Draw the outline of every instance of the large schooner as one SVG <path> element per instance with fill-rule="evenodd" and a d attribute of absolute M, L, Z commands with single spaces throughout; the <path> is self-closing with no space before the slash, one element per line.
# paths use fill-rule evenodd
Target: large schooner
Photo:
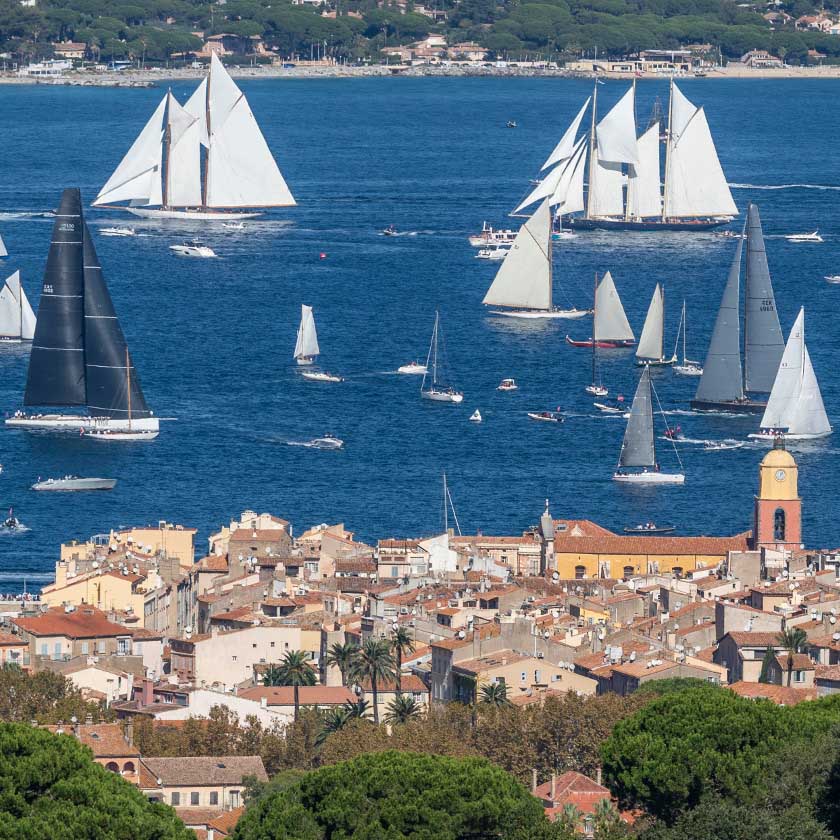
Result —
<path fill-rule="evenodd" d="M 557 217 L 570 228 L 648 231 L 693 231 L 706 230 L 728 223 L 738 212 L 719 161 L 703 107 L 697 107 L 686 98 L 672 80 L 665 143 L 664 181 L 661 174 L 660 149 L 661 124 L 657 119 L 638 137 L 635 116 L 635 83 L 603 118 L 598 122 L 598 85 L 543 166 L 548 172 L 514 211 L 514 216 L 538 200 L 548 197 Z M 588 138 L 575 139 L 590 100 L 592 105 L 591 124 Z M 586 195 L 583 176 L 586 169 L 587 173 Z"/>
<path fill-rule="evenodd" d="M 79 189 L 65 189 L 56 213 L 29 363 L 24 402 L 27 408 L 53 407 L 86 409 L 85 413 L 64 413 L 48 414 L 19 411 L 5 421 L 7 426 L 58 431 L 157 433 L 159 422 L 147 405 L 107 288 L 93 243 L 82 215 L 81 199 Z"/>
<path fill-rule="evenodd" d="M 95 199 L 93 206 L 127 210 L 137 216 L 160 219 L 235 220 L 255 217 L 267 208 L 292 206 L 296 203 L 274 159 L 245 97 L 214 53 L 208 75 L 184 105 L 180 105 L 169 90 L 140 134 Z"/>
<path fill-rule="evenodd" d="M 743 310 L 744 328 L 743 349 L 740 330 L 741 315 L 740 284 L 743 239 L 739 239 L 713 330 L 711 340 L 696 394 L 691 403 L 692 409 L 756 413 L 765 411 L 766 401 L 756 397 L 770 392 L 783 355 L 784 343 L 768 266 L 758 206 L 750 203 L 745 226 L 746 238 L 746 286 Z"/>

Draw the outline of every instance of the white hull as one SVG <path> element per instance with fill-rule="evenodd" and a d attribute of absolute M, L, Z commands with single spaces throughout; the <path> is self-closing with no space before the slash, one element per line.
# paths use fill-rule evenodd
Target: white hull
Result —
<path fill-rule="evenodd" d="M 97 430 L 127 432 L 131 431 L 144 432 L 159 432 L 159 421 L 157 417 L 124 419 L 105 417 L 92 417 L 81 415 L 42 414 L 43 415 L 15 416 L 6 419 L 5 424 L 10 427 L 31 430 L 40 430 L 74 432 L 78 433 L 81 429 L 86 433 Z"/>
<path fill-rule="evenodd" d="M 23 341 L 21 338 L 15 337 L 0 336 L 0 346 L 6 344 L 19 344 Z"/>
<path fill-rule="evenodd" d="M 170 246 L 170 249 L 175 255 L 187 257 L 210 258 L 214 258 L 218 255 L 209 247 L 187 246 L 181 246 Z"/>
<path fill-rule="evenodd" d="M 296 358 L 296 363 L 302 366 L 307 365 L 311 365 L 314 363 L 316 356 L 301 356 Z"/>
<path fill-rule="evenodd" d="M 344 441 L 340 439 L 328 436 L 321 438 L 317 438 L 310 441 L 307 446 L 320 449 L 343 449 Z"/>
<path fill-rule="evenodd" d="M 609 392 L 607 388 L 600 386 L 590 385 L 585 387 L 585 392 L 595 396 L 602 397 L 608 396 Z"/>
<path fill-rule="evenodd" d="M 534 412 L 528 412 L 528 417 L 535 421 L 557 423 L 563 422 L 563 418 L 553 413 L 549 413 L 547 417 L 542 414 Z"/>
<path fill-rule="evenodd" d="M 491 310 L 491 314 L 523 319 L 578 319 L 591 314 L 591 310 L 584 310 L 573 309 L 569 310 Z"/>
<path fill-rule="evenodd" d="M 818 434 L 793 434 L 783 433 L 779 434 L 759 433 L 748 433 L 748 438 L 750 439 L 774 443 L 779 437 L 786 441 L 802 441 L 822 439 L 831 435 L 830 431 Z"/>
<path fill-rule="evenodd" d="M 676 373 L 687 376 L 701 376 L 703 372 L 703 368 L 695 365 L 674 365 L 673 369 Z"/>
<path fill-rule="evenodd" d="M 454 403 L 459 405 L 463 400 L 463 394 L 456 392 L 450 393 L 450 392 L 430 390 L 432 391 L 421 391 L 422 398 L 433 401 Z"/>
<path fill-rule="evenodd" d="M 108 442 L 126 442 L 149 441 L 156 439 L 160 433 L 156 431 L 123 431 L 105 430 L 103 431 L 95 430 L 86 434 L 86 437 L 92 440 Z"/>
<path fill-rule="evenodd" d="M 301 375 L 305 378 L 312 381 L 327 382 L 339 383 L 344 381 L 341 377 L 326 373 L 307 371 L 303 371 Z"/>
<path fill-rule="evenodd" d="M 677 361 L 677 357 L 673 357 L 669 359 L 662 358 L 657 360 L 655 359 L 636 359 L 635 365 L 640 367 L 649 366 L 653 367 L 674 365 Z"/>
<path fill-rule="evenodd" d="M 682 474 L 672 474 L 657 472 L 643 472 L 645 473 L 625 474 L 614 473 L 613 480 L 618 482 L 632 484 L 683 484 L 686 477 Z"/>
<path fill-rule="evenodd" d="M 32 485 L 32 489 L 38 491 L 62 492 L 81 491 L 91 491 L 110 490 L 114 488 L 117 482 L 116 479 L 90 478 L 67 478 L 65 479 L 48 479 L 44 481 L 40 481 Z"/>
<path fill-rule="evenodd" d="M 182 210 L 155 208 L 129 207 L 111 209 L 123 209 L 138 217 L 150 219 L 173 219 L 195 221 L 237 221 L 259 217 L 263 213 L 259 211 L 227 211 L 206 209 Z"/>
<path fill-rule="evenodd" d="M 424 375 L 428 372 L 426 366 L 417 364 L 410 364 L 399 367 L 397 371 L 398 374 L 407 375 Z"/>

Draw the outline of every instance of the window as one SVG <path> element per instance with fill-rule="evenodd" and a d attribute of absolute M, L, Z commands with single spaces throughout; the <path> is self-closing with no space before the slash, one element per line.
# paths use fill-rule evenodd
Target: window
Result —
<path fill-rule="evenodd" d="M 526 682 L 527 678 L 527 673 L 523 671 L 520 676 L 521 682 Z"/>
<path fill-rule="evenodd" d="M 623 578 L 626 579 L 633 577 L 635 571 L 633 566 L 625 566 L 623 570 Z"/>
<path fill-rule="evenodd" d="M 537 684 L 541 683 L 540 682 L 540 675 L 541 677 L 540 670 L 538 670 L 538 669 L 534 671 L 534 682 Z"/>
<path fill-rule="evenodd" d="M 256 649 L 257 648 L 257 644 L 255 643 L 253 643 L 252 646 L 253 649 Z"/>
<path fill-rule="evenodd" d="M 198 791 L 193 791 L 190 795 L 190 803 L 193 807 L 199 805 L 200 799 L 200 795 Z"/>
<path fill-rule="evenodd" d="M 240 804 L 240 791 L 236 790 L 230 790 L 230 805 L 231 809 L 238 808 Z"/>
<path fill-rule="evenodd" d="M 793 672 L 793 678 L 794 682 L 800 683 L 805 681 L 805 671 L 798 670 Z"/>
<path fill-rule="evenodd" d="M 130 639 L 117 639 L 117 651 L 118 655 L 126 655 L 130 653 Z"/>
<path fill-rule="evenodd" d="M 237 661 L 237 657 L 236 655 L 232 655 L 232 661 L 235 662 Z"/>
<path fill-rule="evenodd" d="M 273 648 L 275 647 L 275 642 L 273 641 L 270 642 L 270 647 Z"/>
<path fill-rule="evenodd" d="M 124 763 L 123 770 L 124 773 L 134 773 L 136 768 L 133 762 L 129 761 Z"/>
<path fill-rule="evenodd" d="M 105 640 L 98 640 L 96 643 L 96 649 L 99 654 L 105 654 Z"/>
<path fill-rule="evenodd" d="M 40 655 L 45 657 L 48 656 L 48 644 L 46 643 L 42 643 L 40 647 Z"/>
<path fill-rule="evenodd" d="M 116 762 L 111 761 L 105 765 L 106 769 L 110 771 L 115 773 L 119 772 L 119 767 Z"/>
<path fill-rule="evenodd" d="M 399 576 L 399 568 L 396 566 L 392 566 L 391 569 L 391 578 L 395 578 Z"/>
<path fill-rule="evenodd" d="M 581 579 L 585 578 L 586 574 L 586 570 L 584 566 L 579 565 L 575 567 L 575 579 Z"/>
<path fill-rule="evenodd" d="M 211 791 L 209 795 L 209 803 L 212 807 L 218 805 L 218 791 Z"/>
<path fill-rule="evenodd" d="M 61 642 L 57 640 L 54 645 L 53 659 L 56 660 L 60 659 L 62 654 L 61 647 Z"/>
<path fill-rule="evenodd" d="M 180 792 L 173 792 L 171 795 L 171 806 L 176 807 L 180 805 Z"/>
<path fill-rule="evenodd" d="M 785 542 L 786 526 L 786 521 L 785 512 L 782 508 L 777 508 L 774 514 L 774 539 L 778 542 Z"/>
<path fill-rule="evenodd" d="M 89 644 L 86 640 L 81 643 L 81 654 L 84 655 L 88 655 L 89 653 Z"/>

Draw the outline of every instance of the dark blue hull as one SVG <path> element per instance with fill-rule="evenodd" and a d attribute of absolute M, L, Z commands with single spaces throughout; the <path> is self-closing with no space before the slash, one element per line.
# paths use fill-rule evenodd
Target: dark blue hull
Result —
<path fill-rule="evenodd" d="M 727 219 L 677 220 L 668 221 L 656 220 L 628 220 L 606 219 L 591 219 L 570 217 L 564 221 L 566 229 L 583 230 L 604 230 L 650 232 L 660 231 L 679 232 L 701 232 L 720 227 L 729 223 Z"/>

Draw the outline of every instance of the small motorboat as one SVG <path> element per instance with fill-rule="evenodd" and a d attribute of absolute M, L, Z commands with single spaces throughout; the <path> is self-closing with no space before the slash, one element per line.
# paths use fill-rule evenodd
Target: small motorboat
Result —
<path fill-rule="evenodd" d="M 245 223 L 242 221 L 232 221 L 230 222 L 223 222 L 222 225 L 225 228 L 231 230 L 241 231 L 245 230 Z"/>
<path fill-rule="evenodd" d="M 658 526 L 652 522 L 648 522 L 639 525 L 626 527 L 623 528 L 624 533 L 631 534 L 638 534 L 642 535 L 671 533 L 675 531 L 675 526 L 670 525 L 664 526 Z"/>
<path fill-rule="evenodd" d="M 604 413 L 629 415 L 622 395 L 618 395 L 617 399 L 606 402 L 594 402 L 593 404 L 595 408 Z"/>
<path fill-rule="evenodd" d="M 470 417 L 469 420 L 476 423 L 481 423 L 483 419 L 480 412 L 477 408 Z"/>
<path fill-rule="evenodd" d="M 41 491 L 65 492 L 80 491 L 112 490 L 117 483 L 117 479 L 97 478 L 84 478 L 68 475 L 62 478 L 41 480 L 32 485 L 32 490 Z"/>
<path fill-rule="evenodd" d="M 160 431 L 152 430 L 132 430 L 128 429 L 124 430 L 108 429 L 95 429 L 83 432 L 83 436 L 92 440 L 108 442 L 137 442 L 152 441 L 158 437 Z"/>
<path fill-rule="evenodd" d="M 570 240 L 577 238 L 577 234 L 570 230 L 564 230 L 560 230 L 552 232 L 552 239 L 556 241 Z"/>
<path fill-rule="evenodd" d="M 213 258 L 217 256 L 215 252 L 210 247 L 193 240 L 194 241 L 186 241 L 182 244 L 168 246 L 175 255 L 184 256 L 206 258 Z"/>
<path fill-rule="evenodd" d="M 829 283 L 832 284 L 840 284 L 840 275 L 828 275 L 823 278 Z"/>
<path fill-rule="evenodd" d="M 665 438 L 672 441 L 677 441 L 683 439 L 682 431 L 680 426 L 666 428 L 664 435 Z"/>
<path fill-rule="evenodd" d="M 327 372 L 317 371 L 310 371 L 302 371 L 301 374 L 304 378 L 315 381 L 340 383 L 344 381 L 342 377 Z"/>
<path fill-rule="evenodd" d="M 703 367 L 698 363 L 691 361 L 685 361 L 683 364 L 673 365 L 673 370 L 680 375 L 689 376 L 701 376 L 703 373 Z"/>
<path fill-rule="evenodd" d="M 484 221 L 480 234 L 470 236 L 469 241 L 472 247 L 483 248 L 496 245 L 511 245 L 516 238 L 518 232 L 510 229 L 497 230 L 490 226 Z"/>
<path fill-rule="evenodd" d="M 423 375 L 427 373 L 427 367 L 416 360 L 408 364 L 401 366 L 397 369 L 397 374 L 410 375 Z"/>
<path fill-rule="evenodd" d="M 398 234 L 397 230 L 393 224 L 391 224 L 382 231 L 382 235 L 387 236 L 394 236 Z"/>
<path fill-rule="evenodd" d="M 507 128 L 517 128 L 517 122 L 513 120 L 509 120 L 506 125 Z"/>
<path fill-rule="evenodd" d="M 820 236 L 818 231 L 813 232 L 808 234 L 792 234 L 784 236 L 786 240 L 793 243 L 821 243 L 825 240 Z"/>
<path fill-rule="evenodd" d="M 527 415 L 532 420 L 544 422 L 559 423 L 563 423 L 565 419 L 562 415 L 556 412 L 548 411 L 542 411 L 540 412 L 528 412 Z"/>
<path fill-rule="evenodd" d="M 323 437 L 315 438 L 309 441 L 307 445 L 312 448 L 323 449 L 341 449 L 344 445 L 344 441 L 330 434 L 325 434 Z"/>
<path fill-rule="evenodd" d="M 730 230 L 723 230 L 721 231 L 715 231 L 713 235 L 720 238 L 731 239 L 745 239 L 746 235 L 742 232 Z"/>
<path fill-rule="evenodd" d="M 481 248 L 475 256 L 476 259 L 499 261 L 503 260 L 509 254 L 509 249 L 496 246 L 497 247 Z"/>
<path fill-rule="evenodd" d="M 100 234 L 104 236 L 117 237 L 128 237 L 137 235 L 133 227 L 106 227 L 100 229 Z"/>
<path fill-rule="evenodd" d="M 715 451 L 726 451 L 740 448 L 744 446 L 744 442 L 740 441 L 733 441 L 729 442 L 723 441 L 718 442 L 712 441 L 707 441 L 704 447 L 704 451 L 710 452 Z"/>
<path fill-rule="evenodd" d="M 601 385 L 592 384 L 585 387 L 585 392 L 598 397 L 603 397 L 608 395 L 608 390 L 605 386 Z"/>
<path fill-rule="evenodd" d="M 501 381 L 501 383 L 497 386 L 497 390 L 502 391 L 510 391 L 517 390 L 518 386 L 513 378 L 506 378 Z"/>
<path fill-rule="evenodd" d="M 14 515 L 13 508 L 10 507 L 7 518 L 1 523 L 0 528 L 6 531 L 14 531 L 22 529 L 24 527 L 19 519 Z"/>

